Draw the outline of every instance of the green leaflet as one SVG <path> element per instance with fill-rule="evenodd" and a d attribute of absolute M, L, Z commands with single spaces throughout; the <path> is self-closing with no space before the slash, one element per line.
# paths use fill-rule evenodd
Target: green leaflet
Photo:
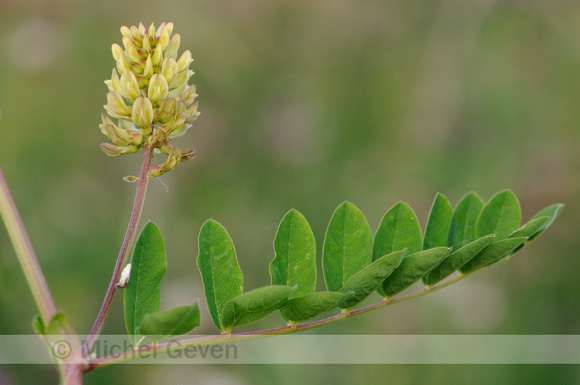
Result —
<path fill-rule="evenodd" d="M 431 270 L 441 263 L 450 252 L 452 248 L 444 247 L 437 247 L 431 249 L 422 251 L 409 255 L 405 256 L 400 264 L 394 271 L 382 284 L 383 291 L 387 297 L 391 297 L 407 288 L 419 280 Z"/>
<path fill-rule="evenodd" d="M 476 193 L 472 192 L 465 195 L 457 205 L 454 211 L 451 221 L 449 229 L 447 246 L 451 247 L 456 250 L 470 242 L 476 239 L 475 234 L 475 225 L 478 217 L 484 205 L 483 201 Z"/>
<path fill-rule="evenodd" d="M 190 306 L 177 307 L 163 312 L 154 313 L 150 313 L 145 316 L 140 326 L 139 331 L 140 334 L 152 337 L 158 340 L 171 336 L 184 334 L 190 331 L 196 327 L 200 326 L 200 313 L 197 301 Z"/>
<path fill-rule="evenodd" d="M 470 274 L 480 269 L 495 263 L 512 252 L 515 248 L 516 249 L 528 239 L 524 237 L 518 238 L 508 238 L 491 244 L 485 248 L 463 266 L 459 269 L 462 274 Z"/>
<path fill-rule="evenodd" d="M 524 237 L 528 238 L 537 233 L 546 223 L 550 221 L 550 218 L 546 216 L 542 216 L 531 220 L 527 223 L 509 235 L 508 238 Z"/>
<path fill-rule="evenodd" d="M 210 315 L 216 327 L 222 332 L 227 328 L 220 323 L 223 314 L 222 310 L 226 303 L 239 295 L 243 293 L 243 275 L 237 261 L 234 247 L 230 237 L 224 227 L 216 221 L 212 220 L 207 220 L 203 225 L 200 231 L 199 238 L 199 252 L 197 263 L 203 281 L 205 297 Z"/>
<path fill-rule="evenodd" d="M 160 282 L 166 270 L 166 256 L 164 242 L 158 227 L 152 222 L 148 222 L 143 229 L 136 243 L 132 260 L 132 266 L 130 274 L 130 279 L 124 291 L 124 299 L 125 321 L 129 336 L 134 346 L 137 346 L 140 337 L 138 329 L 145 315 L 149 313 L 154 313 L 159 310 L 160 302 Z"/>
<path fill-rule="evenodd" d="M 287 303 L 289 295 L 295 290 L 287 286 L 267 286 L 245 293 L 234 298 L 225 304 L 222 311 L 221 324 L 224 328 L 229 329 L 235 326 L 241 326 L 250 324 L 258 321 L 265 317 L 274 311 L 282 307 Z"/>
<path fill-rule="evenodd" d="M 297 210 L 291 209 L 284 217 L 280 224 L 274 241 L 275 257 L 270 264 L 269 270 L 270 272 L 272 285 L 297 286 L 296 290 L 291 295 L 292 298 L 314 292 L 316 281 L 316 246 L 314 236 L 308 222 Z"/>
<path fill-rule="evenodd" d="M 344 202 L 334 212 L 327 229 L 324 241 L 322 263 L 325 283 L 328 291 L 337 291 L 342 288 L 347 280 L 372 262 L 372 233 L 364 215 L 355 206 L 348 202 Z"/>
<path fill-rule="evenodd" d="M 441 281 L 456 271 L 492 242 L 495 237 L 496 236 L 492 234 L 469 243 L 455 251 L 445 258 L 443 262 L 423 278 L 424 285 L 431 286 Z"/>
<path fill-rule="evenodd" d="M 280 309 L 280 311 L 284 319 L 296 322 L 306 321 L 319 315 L 335 308 L 344 296 L 342 293 L 330 292 L 315 292 L 299 297 L 289 299 L 285 306 Z"/>
<path fill-rule="evenodd" d="M 520 226 L 521 218 L 521 212 L 519 202 L 511 190 L 505 190 L 494 195 L 482 210 L 477 220 L 475 227 L 475 237 L 478 238 L 491 234 L 496 234 L 495 242 L 505 238 Z"/>
<path fill-rule="evenodd" d="M 342 309 L 349 309 L 363 300 L 379 287 L 382 283 L 400 264 L 407 250 L 405 249 L 384 256 L 373 262 L 362 270 L 351 277 L 339 291 L 347 295 L 339 302 L 338 306 Z"/>
<path fill-rule="evenodd" d="M 529 237 L 528 242 L 536 238 L 552 224 L 559 215 L 563 209 L 565 205 L 563 204 L 554 204 L 542 210 L 534 215 L 531 219 L 535 219 L 541 217 L 546 216 L 550 218 L 548 222 L 546 223 L 532 235 Z"/>
<path fill-rule="evenodd" d="M 393 252 L 406 249 L 408 255 L 422 250 L 422 244 L 423 244 L 420 225 L 416 216 L 412 209 L 405 202 L 399 202 L 392 207 L 384 216 L 375 235 L 372 253 L 373 261 Z M 382 286 L 379 286 L 377 291 L 380 295 L 385 296 Z"/>
<path fill-rule="evenodd" d="M 453 208 L 445 196 L 439 193 L 438 193 L 435 198 L 431 209 L 426 227 L 423 243 L 423 250 L 427 250 L 436 247 L 440 247 L 447 246 L 447 240 L 451 219 L 453 215 Z"/>

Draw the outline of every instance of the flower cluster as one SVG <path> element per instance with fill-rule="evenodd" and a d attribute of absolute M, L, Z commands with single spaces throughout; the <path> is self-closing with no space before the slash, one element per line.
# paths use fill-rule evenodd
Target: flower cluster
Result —
<path fill-rule="evenodd" d="M 121 28 L 123 48 L 117 44 L 113 44 L 112 49 L 113 56 L 116 61 L 116 69 L 113 69 L 111 79 L 105 82 L 109 89 L 107 96 L 106 113 L 102 113 L 102 123 L 99 127 L 112 143 L 101 143 L 101 149 L 109 156 L 114 157 L 137 152 L 146 144 L 159 152 L 166 154 L 168 158 L 164 163 L 151 169 L 148 176 L 158 176 L 173 169 L 182 161 L 189 160 L 195 156 L 195 150 L 180 150 L 169 143 L 172 139 L 182 136 L 198 116 L 195 86 L 187 84 L 193 73 L 189 68 L 193 60 L 190 51 L 186 51 L 178 58 L 180 34 L 173 34 L 173 23 L 162 23 L 157 30 L 153 24 L 147 29 L 143 25 Z M 112 119 L 118 119 L 117 124 Z"/>

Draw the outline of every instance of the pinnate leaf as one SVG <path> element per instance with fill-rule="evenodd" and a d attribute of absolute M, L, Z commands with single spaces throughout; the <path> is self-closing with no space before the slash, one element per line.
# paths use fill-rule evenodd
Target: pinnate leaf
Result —
<path fill-rule="evenodd" d="M 314 236 L 308 223 L 304 217 L 298 211 L 293 209 L 288 212 L 280 223 L 274 242 L 275 256 L 270 265 L 271 281 L 272 285 L 297 286 L 296 290 L 291 294 L 291 298 L 314 292 L 316 281 L 316 246 Z"/>
<path fill-rule="evenodd" d="M 227 302 L 223 308 L 221 321 L 221 325 L 226 329 L 230 329 L 235 326 L 241 326 L 250 324 L 258 321 L 265 317 L 274 311 L 282 307 L 287 303 L 289 295 L 295 290 L 287 286 L 274 285 L 256 289 L 240 295 Z"/>
<path fill-rule="evenodd" d="M 388 298 L 404 290 L 422 278 L 426 274 L 442 262 L 452 249 L 445 247 L 436 247 L 405 256 L 400 264 L 394 271 L 382 284 L 383 291 Z"/>
<path fill-rule="evenodd" d="M 345 309 L 350 308 L 362 301 L 366 298 L 381 285 L 384 280 L 399 266 L 407 250 L 403 250 L 394 252 L 380 258 L 373 262 L 362 270 L 351 277 L 339 291 L 346 296 L 339 302 L 338 307 Z"/>
<path fill-rule="evenodd" d="M 451 219 L 453 215 L 453 208 L 445 196 L 438 193 L 434 199 L 425 231 L 423 242 L 423 250 L 432 249 L 430 248 L 447 246 L 447 240 Z"/>
<path fill-rule="evenodd" d="M 139 328 L 139 333 L 143 335 L 152 337 L 159 340 L 170 336 L 181 335 L 186 333 L 192 330 L 196 327 L 200 326 L 200 313 L 197 301 L 190 306 L 177 307 L 163 312 L 150 313 L 145 316 Z"/>
<path fill-rule="evenodd" d="M 315 292 L 299 297 L 289 299 L 285 306 L 280 309 L 282 316 L 287 320 L 297 322 L 305 321 L 315 317 L 334 308 L 336 308 L 340 300 L 344 297 L 344 293 L 330 292 Z"/>
<path fill-rule="evenodd" d="M 322 264 L 326 286 L 329 291 L 337 291 L 342 288 L 347 280 L 372 262 L 372 233 L 364 215 L 355 206 L 348 202 L 344 202 L 335 210 L 327 229 L 324 242 Z"/>
<path fill-rule="evenodd" d="M 136 243 L 132 260 L 132 266 L 130 274 L 130 279 L 124 291 L 124 299 L 125 321 L 129 337 L 135 347 L 141 337 L 138 331 L 140 325 L 147 314 L 158 312 L 160 304 L 160 283 L 167 266 L 164 242 L 158 227 L 152 222 L 148 222 L 144 227 Z"/>
<path fill-rule="evenodd" d="M 228 301 L 242 294 L 243 290 L 243 275 L 238 263 L 233 243 L 225 228 L 215 220 L 208 220 L 203 225 L 200 231 L 199 238 L 199 252 L 197 264 L 201 274 L 204 287 L 204 292 L 209 312 L 213 322 L 218 329 L 223 332 L 226 327 L 221 325 L 221 320 L 223 312 L 223 308 Z"/>

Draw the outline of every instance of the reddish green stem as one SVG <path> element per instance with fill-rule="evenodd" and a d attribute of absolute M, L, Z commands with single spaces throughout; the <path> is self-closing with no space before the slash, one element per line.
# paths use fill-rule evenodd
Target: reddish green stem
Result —
<path fill-rule="evenodd" d="M 83 345 L 83 357 L 86 357 L 91 351 L 94 345 L 95 340 L 101 332 L 108 314 L 115 294 L 122 270 L 128 259 L 128 252 L 134 240 L 146 193 L 148 181 L 148 174 L 151 163 L 153 149 L 146 144 L 143 148 L 143 155 L 141 167 L 137 185 L 134 203 L 127 231 L 120 250 L 110 283 L 102 305 L 94 324 L 87 339 Z"/>

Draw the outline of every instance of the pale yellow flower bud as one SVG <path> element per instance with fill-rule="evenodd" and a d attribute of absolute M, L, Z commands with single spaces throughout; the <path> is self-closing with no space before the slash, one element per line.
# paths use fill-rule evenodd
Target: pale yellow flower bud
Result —
<path fill-rule="evenodd" d="M 156 103 L 157 101 L 166 97 L 168 93 L 168 86 L 167 81 L 163 75 L 154 74 L 150 80 L 148 91 L 148 97 L 152 103 Z"/>
<path fill-rule="evenodd" d="M 168 22 L 165 27 L 167 30 L 170 36 L 173 33 L 174 25 L 172 22 Z"/>
<path fill-rule="evenodd" d="M 131 116 L 131 110 L 125 103 L 121 95 L 115 91 L 110 91 L 107 95 L 107 105 L 104 106 L 107 112 L 111 117 L 121 119 L 125 119 Z"/>
<path fill-rule="evenodd" d="M 123 96 L 128 99 L 134 100 L 141 95 L 139 85 L 136 77 L 133 72 L 129 71 L 122 74 L 120 81 L 120 84 Z"/>
<path fill-rule="evenodd" d="M 131 117 L 134 123 L 141 127 L 144 134 L 149 135 L 151 131 L 151 124 L 154 118 L 154 114 L 152 104 L 150 100 L 146 97 L 140 96 L 135 101 L 133 105 Z"/>
<path fill-rule="evenodd" d="M 162 65 L 161 72 L 168 82 L 171 82 L 174 77 L 178 72 L 178 65 L 176 61 L 172 58 L 168 58 L 164 60 Z"/>
<path fill-rule="evenodd" d="M 144 36 L 142 43 L 143 52 L 145 53 L 149 53 L 151 51 L 151 47 L 149 39 L 148 35 Z"/>
<path fill-rule="evenodd" d="M 150 55 L 148 55 L 143 72 L 143 76 L 147 77 L 145 78 L 150 78 L 153 74 L 154 72 L 153 63 Z"/>
<path fill-rule="evenodd" d="M 131 71 L 131 67 L 126 55 L 123 53 L 124 54 L 120 55 L 116 63 L 118 72 L 121 74 Z"/>
<path fill-rule="evenodd" d="M 123 39 L 123 43 L 130 59 L 133 63 L 137 63 L 141 61 L 141 56 L 134 42 L 128 37 L 124 36 Z"/>
<path fill-rule="evenodd" d="M 149 38 L 154 38 L 156 35 L 155 27 L 154 23 L 152 23 L 149 28 L 148 32 L 147 33 Z"/>
<path fill-rule="evenodd" d="M 168 122 L 172 119 L 174 119 L 176 110 L 177 100 L 173 98 L 166 98 L 159 101 L 159 106 L 156 111 L 155 119 L 163 124 Z"/>
<path fill-rule="evenodd" d="M 189 66 L 193 61 L 191 53 L 189 50 L 185 50 L 177 62 L 178 67 L 178 71 L 175 72 L 181 72 L 186 70 L 190 67 Z"/>
<path fill-rule="evenodd" d="M 162 29 L 161 33 L 157 47 L 159 48 L 159 47 L 164 51 L 166 50 L 168 45 L 169 45 L 170 39 L 170 33 L 169 33 L 167 28 L 163 28 L 165 29 Z"/>
<path fill-rule="evenodd" d="M 131 32 L 130 28 L 126 27 L 127 26 L 122 26 L 120 29 L 122 35 L 124 36 L 131 37 Z"/>
<path fill-rule="evenodd" d="M 115 91 L 119 93 L 121 93 L 121 86 L 119 78 L 116 69 L 113 69 L 111 78 L 110 80 L 106 80 L 105 83 L 108 87 L 110 91 Z"/>
<path fill-rule="evenodd" d="M 165 57 L 171 57 L 175 59 L 177 58 L 177 52 L 179 48 L 180 44 L 180 36 L 179 34 L 175 34 L 171 39 L 165 53 Z"/>
<path fill-rule="evenodd" d="M 137 40 L 141 38 L 141 34 L 136 26 L 132 26 L 130 29 L 132 37 L 135 40 Z"/>
<path fill-rule="evenodd" d="M 120 45 L 115 43 L 116 44 L 113 44 L 111 48 L 113 56 L 113 58 L 117 61 L 122 56 L 120 55 L 124 55 L 124 53 L 123 49 Z"/>

